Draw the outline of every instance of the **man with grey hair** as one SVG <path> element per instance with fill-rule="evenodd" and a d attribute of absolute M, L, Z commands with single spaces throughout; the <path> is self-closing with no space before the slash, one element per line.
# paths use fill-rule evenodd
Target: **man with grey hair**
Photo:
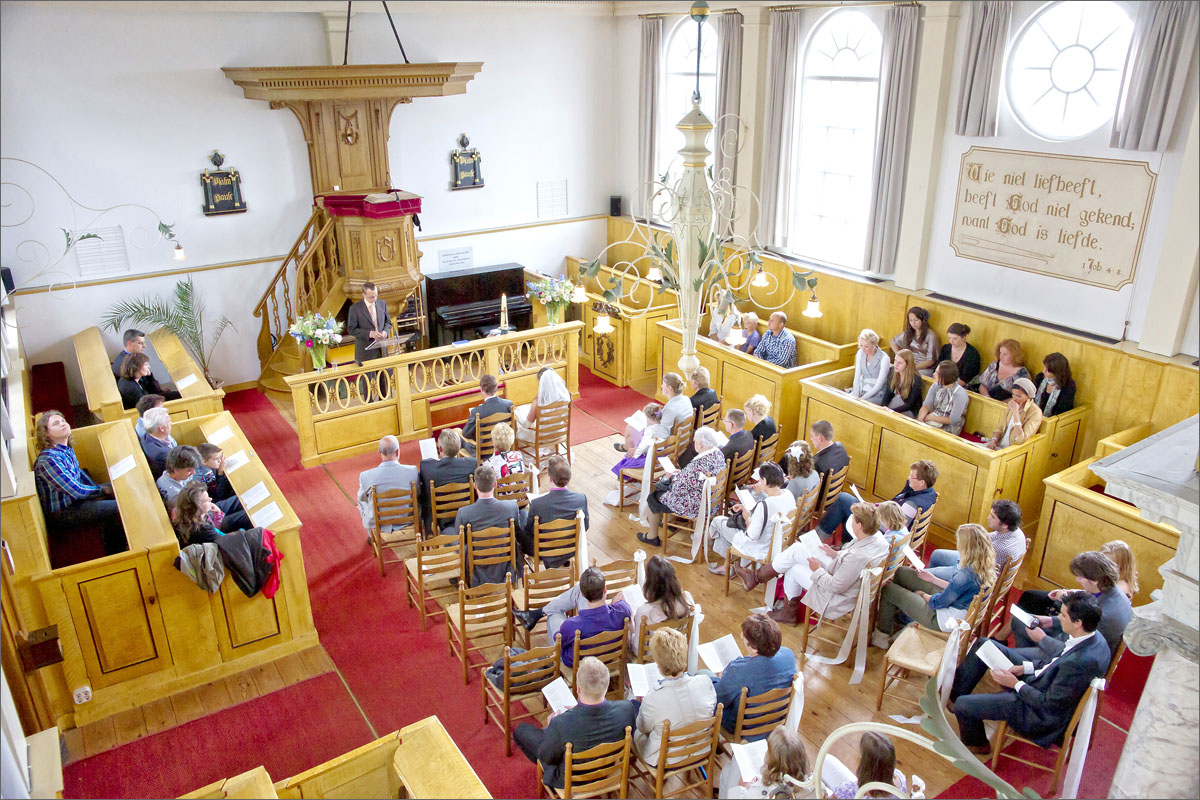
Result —
<path fill-rule="evenodd" d="M 178 445 L 171 433 L 172 420 L 168 411 L 162 407 L 150 408 L 143 414 L 142 421 L 146 434 L 139 439 L 155 481 L 161 476 L 165 469 L 167 456 Z"/>
<path fill-rule="evenodd" d="M 628 700 L 610 701 L 606 699 L 610 681 L 609 668 L 596 657 L 587 657 L 581 660 L 577 670 L 576 689 L 578 704 L 563 712 L 553 715 L 543 730 L 529 723 L 521 723 L 514 732 L 514 741 L 530 761 L 540 761 L 543 768 L 543 781 L 547 787 L 562 789 L 564 785 L 564 761 L 566 744 L 571 744 L 575 754 L 602 744 L 620 742 L 636 724 L 637 710 Z"/>
<path fill-rule="evenodd" d="M 768 330 L 761 338 L 753 353 L 756 357 L 762 359 L 786 369 L 796 366 L 796 341 L 794 335 L 785 329 L 787 318 L 785 312 L 777 311 L 771 314 L 768 324 Z"/>
<path fill-rule="evenodd" d="M 402 489 L 407 489 L 419 480 L 418 468 L 398 462 L 400 445 L 396 436 L 388 435 L 381 438 L 378 447 L 381 461 L 378 466 L 361 473 L 357 501 L 364 528 L 370 531 L 374 523 L 372 504 L 373 493 Z M 384 532 L 391 532 L 392 526 L 386 525 L 380 529 Z"/>
<path fill-rule="evenodd" d="M 439 532 L 433 524 L 430 499 L 432 486 L 441 486 L 452 483 L 469 483 L 472 475 L 478 465 L 474 457 L 459 457 L 463 445 L 459 429 L 446 428 L 441 431 L 436 442 L 440 457 L 436 459 L 425 459 L 419 464 L 420 496 L 423 523 L 430 535 L 435 535 Z"/>

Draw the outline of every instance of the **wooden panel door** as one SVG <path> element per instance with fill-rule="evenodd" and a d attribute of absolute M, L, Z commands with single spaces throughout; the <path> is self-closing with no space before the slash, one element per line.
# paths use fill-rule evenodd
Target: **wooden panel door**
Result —
<path fill-rule="evenodd" d="M 62 583 L 88 676 L 94 688 L 102 688 L 168 667 L 172 663 L 153 578 L 146 558 L 141 555 L 65 576 Z"/>
<path fill-rule="evenodd" d="M 290 629 L 282 586 L 274 598 L 268 599 L 260 593 L 248 598 L 237 586 L 230 576 L 222 583 L 220 592 L 210 596 L 214 618 L 218 624 L 218 643 L 225 661 L 239 657 L 243 654 L 275 645 L 290 638 Z"/>

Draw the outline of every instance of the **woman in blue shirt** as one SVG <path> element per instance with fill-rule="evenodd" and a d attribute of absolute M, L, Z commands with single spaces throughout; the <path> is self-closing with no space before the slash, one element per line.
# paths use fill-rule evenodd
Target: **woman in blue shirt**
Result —
<path fill-rule="evenodd" d="M 731 733 L 736 726 L 743 687 L 747 688 L 749 697 L 792 685 L 796 672 L 796 663 L 793 651 L 781 646 L 782 636 L 778 624 L 765 614 L 755 613 L 744 619 L 741 628 L 743 644 L 748 654 L 727 663 L 719 678 L 712 678 L 715 685 L 717 702 L 724 704 L 722 727 Z M 752 738 L 759 739 L 766 738 L 766 734 Z"/>
<path fill-rule="evenodd" d="M 995 557 L 989 535 L 983 526 L 971 523 L 959 526 L 956 533 L 956 549 L 960 558 L 958 568 L 948 581 L 940 579 L 925 570 L 918 571 L 908 567 L 899 567 L 893 581 L 884 587 L 881 598 L 876 632 L 885 638 L 890 637 L 909 620 L 934 630 L 950 630 L 956 620 L 963 619 L 972 601 L 982 588 L 991 586 L 995 579 Z M 875 637 L 872 642 L 881 642 L 883 638 Z"/>

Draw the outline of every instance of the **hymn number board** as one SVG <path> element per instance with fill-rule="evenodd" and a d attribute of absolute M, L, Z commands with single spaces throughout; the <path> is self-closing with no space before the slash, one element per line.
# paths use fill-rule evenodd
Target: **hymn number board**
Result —
<path fill-rule="evenodd" d="M 247 210 L 241 189 L 239 172 L 233 168 L 226 170 L 211 171 L 206 169 L 200 179 L 203 193 L 202 213 L 207 216 L 241 213 Z"/>

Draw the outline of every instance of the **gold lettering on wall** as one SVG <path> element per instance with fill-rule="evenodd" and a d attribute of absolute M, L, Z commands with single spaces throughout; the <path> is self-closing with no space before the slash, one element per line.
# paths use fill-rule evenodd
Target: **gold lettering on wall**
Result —
<path fill-rule="evenodd" d="M 958 256 L 1114 290 L 1133 282 L 1157 177 L 1144 162 L 972 147 L 962 156 L 950 245 Z"/>

